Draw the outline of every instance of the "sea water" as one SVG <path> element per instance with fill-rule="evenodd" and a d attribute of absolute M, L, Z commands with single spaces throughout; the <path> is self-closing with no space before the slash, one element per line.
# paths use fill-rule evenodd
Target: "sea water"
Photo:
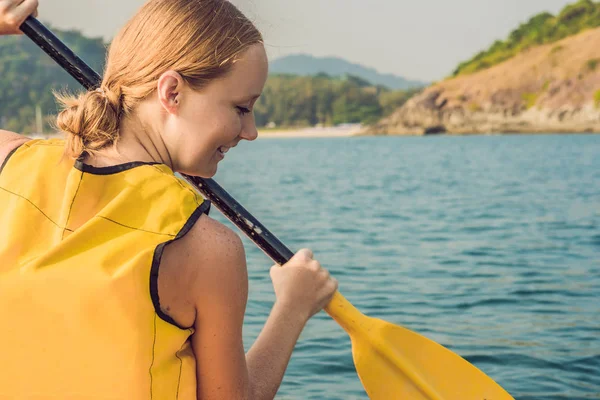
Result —
<path fill-rule="evenodd" d="M 481 369 L 518 399 L 600 399 L 600 135 L 513 135 L 507 136 L 364 137 L 356 138 L 262 139 L 233 148 L 220 165 L 216 180 L 291 249 L 312 248 L 317 259 L 339 280 L 341 293 L 365 314 L 411 329 L 453 350 Z M 348 335 L 323 312 L 308 322 L 295 349 L 277 399 L 367 399 L 354 367 Z M 275 299 L 269 275 L 270 260 L 248 240 L 244 239 L 250 279 L 249 299 L 244 327 L 244 341 L 247 350 L 258 335 Z M 227 221 L 215 210 L 211 214 L 221 221 Z"/>

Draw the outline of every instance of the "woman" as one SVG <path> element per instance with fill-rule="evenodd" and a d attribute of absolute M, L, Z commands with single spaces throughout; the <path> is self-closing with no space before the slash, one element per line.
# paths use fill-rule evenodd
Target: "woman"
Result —
<path fill-rule="evenodd" d="M 59 97 L 64 106 L 56 125 L 67 135 L 65 140 L 31 140 L 10 132 L 0 131 L 0 318 L 5 323 L 0 332 L 0 398 L 23 399 L 267 399 L 275 396 L 295 344 L 307 320 L 327 304 L 338 286 L 307 250 L 301 250 L 282 268 L 275 266 L 270 270 L 277 299 L 264 328 L 247 354 L 243 354 L 242 329 L 248 289 L 245 255 L 239 236 L 207 215 L 208 205 L 190 186 L 174 176 L 175 172 L 211 178 L 225 154 L 241 141 L 258 137 L 251 109 L 262 90 L 267 76 L 267 60 L 260 33 L 232 4 L 223 0 L 149 0 L 112 41 L 101 88 L 73 97 Z M 37 0 L 0 0 L 0 34 L 19 33 L 18 26 L 37 8 Z"/>

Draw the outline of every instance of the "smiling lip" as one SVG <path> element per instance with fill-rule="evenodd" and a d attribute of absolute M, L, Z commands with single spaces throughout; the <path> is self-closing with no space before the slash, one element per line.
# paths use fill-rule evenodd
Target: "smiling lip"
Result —
<path fill-rule="evenodd" d="M 217 153 L 219 160 L 221 160 L 225 157 L 225 153 L 227 153 L 230 149 L 231 148 L 226 146 L 222 146 L 218 148 Z"/>

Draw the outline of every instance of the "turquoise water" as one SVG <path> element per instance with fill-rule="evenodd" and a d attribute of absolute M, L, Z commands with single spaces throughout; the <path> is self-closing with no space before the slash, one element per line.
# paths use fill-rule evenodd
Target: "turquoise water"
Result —
<path fill-rule="evenodd" d="M 341 292 L 364 313 L 408 328 L 447 346 L 483 370 L 518 399 L 600 399 L 600 135 L 543 135 L 531 136 L 422 137 L 418 138 L 382 137 L 321 139 L 267 139 L 242 144 L 228 153 L 215 179 L 294 251 L 304 246 L 313 249 L 318 259 L 339 279 Z M 297 345 L 277 399 L 367 399 L 354 369 L 349 338 L 324 312 L 311 319 Z M 268 272 L 271 261 L 248 240 L 245 241 L 251 285 L 243 340 L 248 348 L 257 336 L 275 299 Z M 223 221 L 217 210 L 212 214 Z"/>

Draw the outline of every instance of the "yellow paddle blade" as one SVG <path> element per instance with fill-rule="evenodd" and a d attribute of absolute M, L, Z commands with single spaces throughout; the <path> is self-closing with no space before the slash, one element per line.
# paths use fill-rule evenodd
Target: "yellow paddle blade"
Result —
<path fill-rule="evenodd" d="M 325 309 L 348 333 L 352 342 L 353 357 L 358 375 L 370 399 L 375 400 L 403 399 L 412 400 L 515 400 L 505 390 L 483 372 L 455 353 L 427 338 L 397 325 L 363 315 L 338 292 Z"/>

